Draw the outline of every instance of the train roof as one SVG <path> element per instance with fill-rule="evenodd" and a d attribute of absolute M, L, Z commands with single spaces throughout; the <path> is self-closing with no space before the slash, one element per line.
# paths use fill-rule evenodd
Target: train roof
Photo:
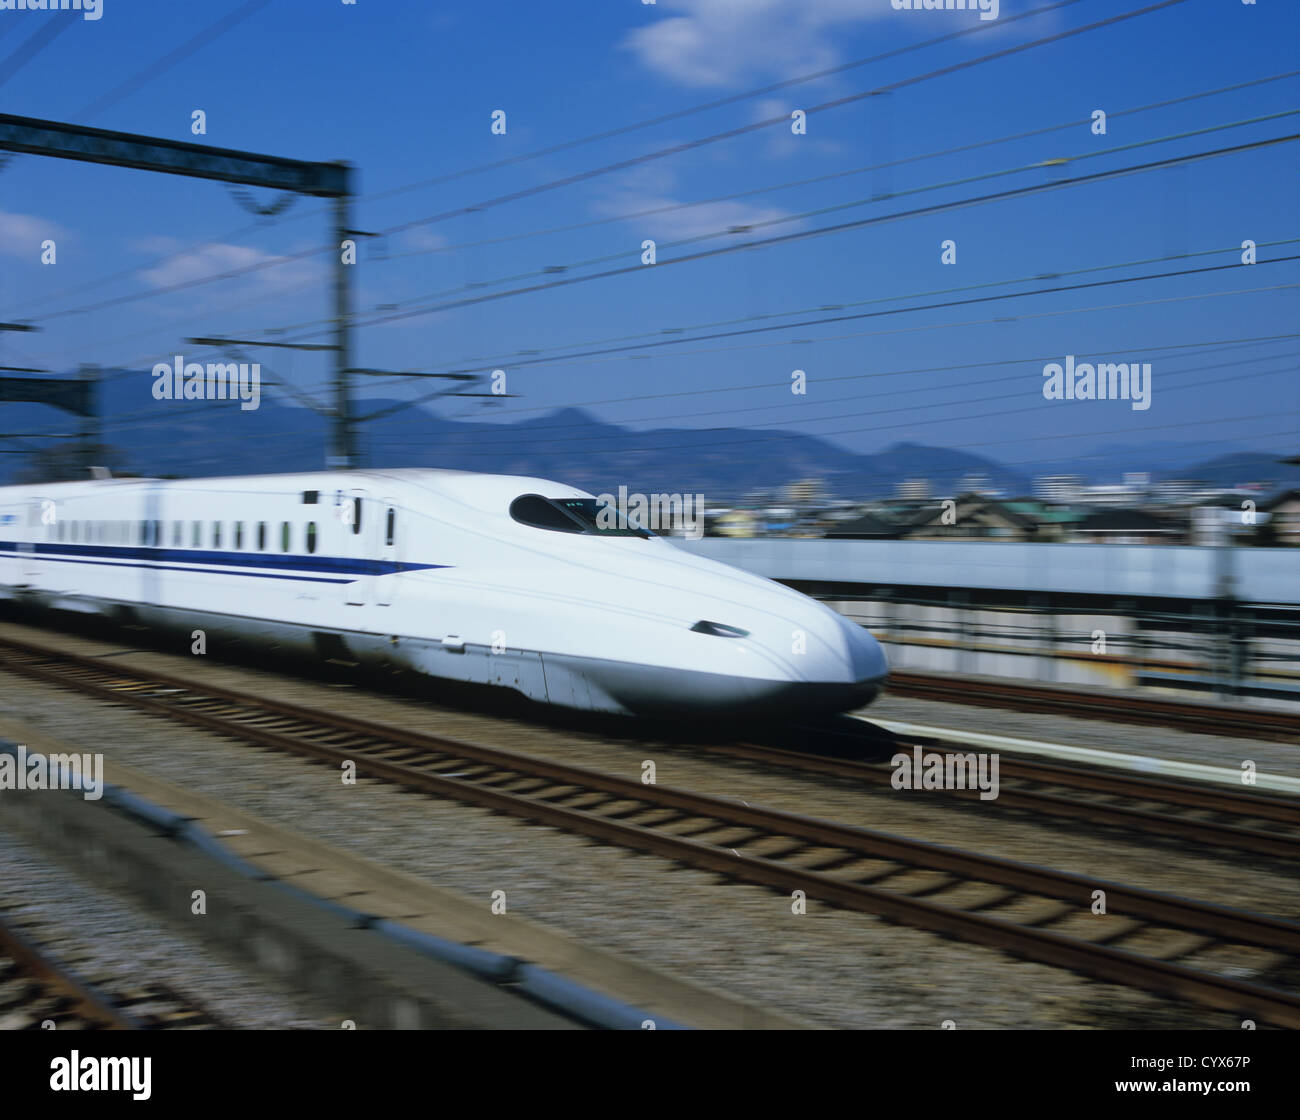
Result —
<path fill-rule="evenodd" d="M 383 498 L 385 486 L 410 486 L 479 508 L 499 508 L 521 494 L 538 492 L 548 497 L 587 497 L 589 493 L 566 484 L 542 478 L 443 469 L 397 468 L 344 471 L 322 471 L 285 474 L 220 476 L 179 479 L 119 478 L 53 483 L 38 483 L 0 488 L 11 497 L 18 493 L 52 497 L 90 492 L 107 488 L 149 487 L 163 485 L 172 490 L 209 492 L 227 490 L 242 493 L 281 493 L 302 490 L 318 490 L 326 493 L 337 490 L 365 489 L 375 498 Z"/>

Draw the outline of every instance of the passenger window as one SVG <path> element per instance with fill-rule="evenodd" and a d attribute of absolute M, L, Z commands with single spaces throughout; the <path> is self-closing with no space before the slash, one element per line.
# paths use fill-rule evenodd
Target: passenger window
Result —
<path fill-rule="evenodd" d="M 281 551 L 286 553 L 290 551 L 291 537 L 291 529 L 290 522 L 284 521 L 281 525 L 281 540 L 280 545 Z"/>
<path fill-rule="evenodd" d="M 316 547 L 317 529 L 315 522 L 308 522 L 306 526 L 305 541 L 306 539 L 306 550 L 309 554 L 314 552 Z"/>
<path fill-rule="evenodd" d="M 242 550 L 243 546 L 244 532 L 244 523 L 241 521 L 234 523 L 234 543 L 233 547 L 237 550 Z"/>
<path fill-rule="evenodd" d="M 212 547 L 218 550 L 221 546 L 221 523 L 215 520 L 212 524 Z"/>
<path fill-rule="evenodd" d="M 267 527 L 265 522 L 259 522 L 257 526 L 257 551 L 265 551 L 266 545 Z"/>
<path fill-rule="evenodd" d="M 183 523 L 180 521 L 173 521 L 172 543 L 172 547 L 177 548 L 181 547 L 182 543 Z"/>
<path fill-rule="evenodd" d="M 385 546 L 393 546 L 395 538 L 395 510 L 390 507 L 386 511 Z"/>
<path fill-rule="evenodd" d="M 78 539 L 78 533 L 77 522 L 72 522 L 71 525 L 70 540 L 75 543 Z"/>
<path fill-rule="evenodd" d="M 162 522 L 158 520 L 152 521 L 152 533 L 151 544 L 155 547 L 161 547 L 163 541 L 162 530 Z"/>
<path fill-rule="evenodd" d="M 201 547 L 202 534 L 201 533 L 201 521 L 192 521 L 191 546 L 196 549 Z"/>
<path fill-rule="evenodd" d="M 354 535 L 360 534 L 362 525 L 362 498 L 356 497 L 352 499 L 353 506 L 352 517 L 352 531 Z"/>

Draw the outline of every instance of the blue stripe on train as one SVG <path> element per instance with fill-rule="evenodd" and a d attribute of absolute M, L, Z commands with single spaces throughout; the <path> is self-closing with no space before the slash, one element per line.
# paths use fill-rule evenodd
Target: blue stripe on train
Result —
<path fill-rule="evenodd" d="M 224 571 L 220 574 L 334 583 L 348 583 L 364 576 L 387 575 L 410 571 L 440 569 L 449 565 L 407 563 L 374 559 L 290 554 L 272 554 L 231 551 L 22 542 L 0 542 L 0 552 L 20 553 L 55 562 L 87 562 L 104 566 L 137 567 L 145 570 L 211 572 L 224 565 L 247 568 L 303 570 L 349 577 L 333 579 L 296 575 L 280 575 L 265 571 L 241 572 Z"/>

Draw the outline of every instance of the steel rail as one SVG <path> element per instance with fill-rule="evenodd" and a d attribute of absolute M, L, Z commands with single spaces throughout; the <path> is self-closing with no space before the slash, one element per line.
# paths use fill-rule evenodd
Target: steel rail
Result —
<path fill-rule="evenodd" d="M 727 877 L 785 891 L 802 890 L 811 898 L 981 944 L 1109 981 L 1189 1000 L 1285 1027 L 1300 1027 L 1300 995 L 1124 949 L 1115 943 L 1148 926 L 1170 927 L 1196 936 L 1197 945 L 1180 956 L 1223 941 L 1256 947 L 1300 958 L 1300 925 L 1280 919 L 839 824 L 632 780 L 479 745 L 246 694 L 176 677 L 7 641 L 0 642 L 0 667 L 260 745 L 332 762 L 353 760 L 364 774 L 715 872 Z M 1000 898 L 968 911 L 921 897 L 968 882 L 989 883 L 1015 895 L 1040 896 L 1063 903 L 1058 913 L 1023 924 L 982 912 L 1000 904 Z M 866 860 L 943 873 L 954 881 L 911 895 L 877 886 L 900 871 L 875 871 L 862 882 L 827 873 Z M 1064 917 L 1087 913 L 1096 890 L 1107 892 L 1107 916 L 1128 923 L 1095 942 L 1040 927 Z M 740 853 L 748 843 L 776 838 L 795 842 L 775 856 Z M 792 855 L 814 847 L 832 850 L 809 868 L 788 861 Z M 697 837 L 737 829 L 754 834 L 707 843 Z M 683 823 L 692 824 L 689 835 L 668 830 Z M 658 815 L 652 826 L 630 819 Z"/>

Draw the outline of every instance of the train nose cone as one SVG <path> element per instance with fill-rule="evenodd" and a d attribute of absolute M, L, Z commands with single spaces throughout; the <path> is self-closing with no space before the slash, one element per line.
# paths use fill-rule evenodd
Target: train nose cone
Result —
<path fill-rule="evenodd" d="M 851 681 L 856 684 L 871 682 L 879 684 L 888 674 L 888 663 L 883 650 L 879 643 L 866 629 L 849 618 L 838 616 L 838 622 L 844 636 L 847 671 Z"/>
<path fill-rule="evenodd" d="M 780 693 L 782 706 L 791 713 L 842 712 L 870 703 L 882 688 L 888 675 L 888 664 L 881 646 L 866 629 L 822 604 L 814 604 L 813 612 L 803 615 L 809 639 L 806 657 L 793 659 L 793 674 Z"/>

